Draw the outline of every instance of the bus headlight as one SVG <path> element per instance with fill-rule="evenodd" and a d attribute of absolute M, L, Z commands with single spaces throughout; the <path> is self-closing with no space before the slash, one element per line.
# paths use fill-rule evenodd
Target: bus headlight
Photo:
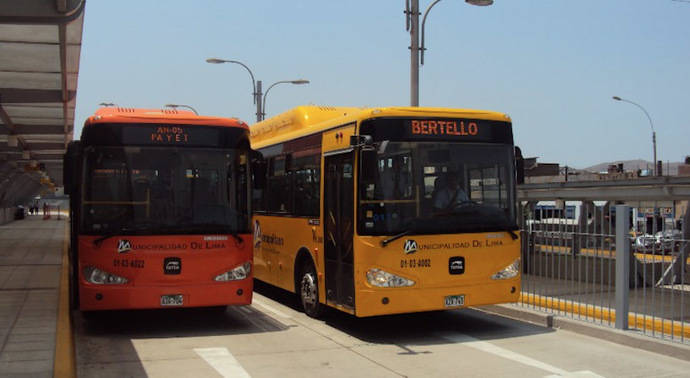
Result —
<path fill-rule="evenodd" d="M 373 268 L 368 270 L 366 274 L 368 283 L 373 286 L 382 287 L 400 287 L 413 286 L 416 282 L 390 273 L 389 273 L 377 268 Z"/>
<path fill-rule="evenodd" d="M 508 279 L 515 277 L 519 274 L 520 270 L 520 259 L 518 258 L 512 263 L 500 271 L 491 276 L 491 279 L 495 280 L 499 280 Z"/>
<path fill-rule="evenodd" d="M 245 263 L 231 270 L 218 275 L 213 279 L 216 281 L 229 281 L 240 280 L 244 279 L 248 277 L 251 271 L 251 262 L 245 262 Z"/>
<path fill-rule="evenodd" d="M 88 282 L 94 284 L 124 284 L 128 282 L 126 278 L 104 271 L 92 266 L 86 266 L 83 270 L 84 279 Z"/>

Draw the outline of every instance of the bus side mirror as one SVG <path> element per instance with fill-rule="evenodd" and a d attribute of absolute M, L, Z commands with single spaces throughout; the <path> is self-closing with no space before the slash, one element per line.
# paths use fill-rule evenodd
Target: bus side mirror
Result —
<path fill-rule="evenodd" d="M 371 146 L 373 143 L 373 138 L 369 135 L 353 135 L 351 136 L 350 137 L 350 146 L 355 147 L 367 146 Z"/>
<path fill-rule="evenodd" d="M 265 187 L 266 177 L 266 161 L 261 153 L 257 151 L 252 150 L 250 154 L 251 158 L 252 184 L 254 189 L 261 189 Z"/>
<path fill-rule="evenodd" d="M 524 164 L 524 159 L 522 155 L 521 150 L 519 147 L 515 146 L 515 158 L 516 176 L 517 184 L 524 184 L 525 179 Z"/>
<path fill-rule="evenodd" d="M 81 141 L 73 141 L 68 144 L 67 150 L 63 158 L 63 178 L 64 192 L 69 195 L 75 192 L 76 187 L 78 180 L 78 173 L 77 175 L 79 158 L 81 154 Z"/>
<path fill-rule="evenodd" d="M 377 151 L 374 149 L 362 149 L 360 155 L 360 180 L 364 182 L 370 182 L 376 180 L 377 165 Z"/>

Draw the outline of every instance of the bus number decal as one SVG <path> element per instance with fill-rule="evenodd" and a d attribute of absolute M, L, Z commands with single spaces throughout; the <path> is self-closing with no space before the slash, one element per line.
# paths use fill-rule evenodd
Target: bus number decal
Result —
<path fill-rule="evenodd" d="M 114 259 L 113 262 L 113 266 L 116 267 L 122 267 L 139 268 L 144 268 L 144 261 L 146 260 L 138 260 L 118 259 Z"/>
<path fill-rule="evenodd" d="M 400 267 L 403 268 L 430 268 L 431 266 L 431 261 L 430 257 L 425 259 L 404 259 L 400 260 Z"/>

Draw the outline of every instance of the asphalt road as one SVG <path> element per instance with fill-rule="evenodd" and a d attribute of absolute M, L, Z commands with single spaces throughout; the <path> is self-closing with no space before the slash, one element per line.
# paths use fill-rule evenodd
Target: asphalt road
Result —
<path fill-rule="evenodd" d="M 190 309 L 106 312 L 86 319 L 79 313 L 74 313 L 78 377 L 369 377 L 538 377 L 561 376 L 588 377 L 687 377 L 690 371 L 690 362 L 680 360 L 561 330 L 549 329 L 489 314 L 472 309 L 359 319 L 332 310 L 323 320 L 312 320 L 298 310 L 296 298 L 281 290 L 259 285 L 252 306 L 218 309 Z"/>

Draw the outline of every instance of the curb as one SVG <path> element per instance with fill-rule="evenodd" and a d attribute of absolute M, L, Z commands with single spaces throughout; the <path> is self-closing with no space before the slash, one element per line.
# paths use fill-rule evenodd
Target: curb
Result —
<path fill-rule="evenodd" d="M 57 313 L 55 352 L 54 356 L 53 377 L 57 378 L 68 377 L 76 377 L 76 365 L 75 346 L 70 307 L 69 302 L 69 256 L 68 252 L 69 244 L 69 221 L 65 228 L 66 237 L 63 246 L 62 266 L 60 274 L 59 299 Z"/>
<path fill-rule="evenodd" d="M 620 330 L 584 321 L 580 321 L 542 312 L 535 310 L 518 308 L 513 305 L 504 305 L 479 306 L 473 308 L 484 312 L 529 323 L 548 328 L 564 330 L 608 341 L 646 351 L 683 360 L 690 361 L 690 346 L 663 340 L 644 335 L 634 330 Z"/>

